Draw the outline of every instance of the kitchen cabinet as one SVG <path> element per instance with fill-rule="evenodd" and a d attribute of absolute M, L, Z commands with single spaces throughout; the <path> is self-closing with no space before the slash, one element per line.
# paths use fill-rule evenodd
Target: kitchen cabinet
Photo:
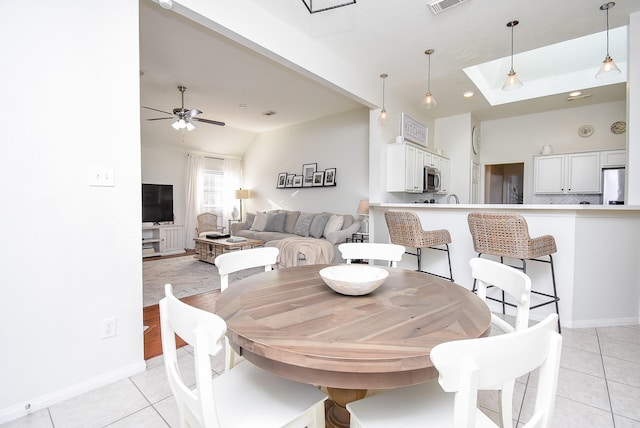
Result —
<path fill-rule="evenodd" d="M 600 152 L 577 153 L 534 156 L 534 193 L 539 194 L 596 194 L 601 193 L 601 175 Z"/>
<path fill-rule="evenodd" d="M 439 160 L 439 167 L 441 174 L 441 190 L 437 193 L 441 194 L 445 194 L 449 193 L 450 179 L 449 180 L 450 168 L 450 163 L 449 159 L 440 157 Z"/>
<path fill-rule="evenodd" d="M 625 167 L 626 163 L 626 150 L 611 150 L 607 151 L 601 151 L 601 164 L 602 168 L 610 168 Z"/>
<path fill-rule="evenodd" d="M 423 178 L 424 160 L 426 151 L 412 144 L 406 143 L 392 143 L 387 146 L 387 178 L 386 183 L 388 192 L 396 192 L 419 193 L 423 193 Z"/>

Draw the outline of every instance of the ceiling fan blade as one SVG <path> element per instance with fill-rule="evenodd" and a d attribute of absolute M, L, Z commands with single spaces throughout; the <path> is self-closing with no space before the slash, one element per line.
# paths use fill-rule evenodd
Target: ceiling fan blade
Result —
<path fill-rule="evenodd" d="M 212 120 L 201 118 L 193 117 L 192 120 L 195 121 L 211 124 L 222 126 L 225 126 L 225 123 L 223 122 Z"/>
<path fill-rule="evenodd" d="M 173 115 L 173 113 L 168 112 L 153 108 L 145 106 L 140 106 L 143 108 L 159 112 L 170 115 Z"/>
<path fill-rule="evenodd" d="M 192 118 L 202 113 L 203 112 L 197 109 L 192 109 L 188 111 L 187 110 L 186 115 L 191 118 Z"/>
<path fill-rule="evenodd" d="M 145 119 L 149 121 L 161 120 L 172 119 L 176 119 L 173 117 L 166 117 L 164 118 L 153 118 Z"/>

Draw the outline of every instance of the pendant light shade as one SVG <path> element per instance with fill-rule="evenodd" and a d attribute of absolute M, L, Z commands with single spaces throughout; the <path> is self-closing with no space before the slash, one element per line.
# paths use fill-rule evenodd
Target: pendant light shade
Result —
<path fill-rule="evenodd" d="M 518 77 L 515 71 L 513 66 L 514 46 L 514 36 L 513 38 L 514 31 L 514 27 L 519 24 L 519 20 L 514 20 L 507 23 L 507 27 L 511 28 L 511 67 L 504 85 L 503 84 L 502 90 L 506 91 L 513 90 L 519 88 L 523 86 L 523 84 Z"/>
<path fill-rule="evenodd" d="M 430 79 L 431 59 L 431 55 L 435 52 L 433 49 L 429 49 L 424 52 L 429 57 L 428 64 L 428 83 L 427 92 L 422 102 L 422 107 L 426 109 L 430 109 L 435 107 L 437 103 L 430 90 Z"/>
<path fill-rule="evenodd" d="M 620 69 L 617 66 L 609 54 L 609 9 L 615 6 L 615 2 L 609 2 L 600 6 L 600 10 L 606 11 L 606 56 L 598 72 L 595 77 L 598 78 L 604 78 L 617 75 L 621 73 Z"/>
<path fill-rule="evenodd" d="M 380 122 L 385 123 L 388 117 L 388 112 L 386 111 L 385 104 L 385 81 L 388 76 L 388 74 L 384 73 L 379 76 L 382 80 L 382 108 L 379 116 Z"/>

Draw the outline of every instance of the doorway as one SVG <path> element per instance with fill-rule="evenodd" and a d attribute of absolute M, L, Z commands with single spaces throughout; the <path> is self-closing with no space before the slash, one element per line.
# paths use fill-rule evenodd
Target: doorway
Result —
<path fill-rule="evenodd" d="M 490 204 L 523 204 L 524 174 L 524 163 L 513 163 L 509 164 L 485 165 L 485 203 Z"/>

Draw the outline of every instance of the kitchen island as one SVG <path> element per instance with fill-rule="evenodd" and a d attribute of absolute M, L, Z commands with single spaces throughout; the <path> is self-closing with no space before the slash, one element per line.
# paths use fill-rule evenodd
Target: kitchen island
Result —
<path fill-rule="evenodd" d="M 640 206 L 566 205 L 496 205 L 454 204 L 387 203 L 376 203 L 370 202 L 370 242 L 389 242 L 388 230 L 384 218 L 384 212 L 388 210 L 403 210 L 417 212 L 425 230 L 445 228 L 450 231 L 452 239 L 450 246 L 453 275 L 456 283 L 471 290 L 473 281 L 468 261 L 476 256 L 467 222 L 467 215 L 472 211 L 489 212 L 513 212 L 521 214 L 527 221 L 531 238 L 548 234 L 555 236 L 558 252 L 553 255 L 554 260 L 562 326 L 571 328 L 622 325 L 635 325 L 640 323 Z M 534 289 L 549 293 L 552 288 L 549 264 L 530 262 L 527 266 L 527 274 L 531 277 Z M 445 252 L 425 250 L 423 254 L 423 269 L 442 274 L 448 271 Z M 553 311 L 553 304 L 532 310 L 531 315 L 532 320 L 540 320 Z M 398 267 L 417 269 L 416 257 L 405 254 Z M 505 260 L 519 266 L 519 260 Z M 537 302 L 535 295 L 532 304 Z"/>

